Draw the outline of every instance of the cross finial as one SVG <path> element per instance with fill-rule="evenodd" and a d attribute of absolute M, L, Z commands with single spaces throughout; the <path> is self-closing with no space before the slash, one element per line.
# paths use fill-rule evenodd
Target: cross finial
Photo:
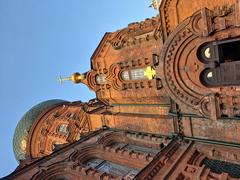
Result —
<path fill-rule="evenodd" d="M 156 74 L 156 71 L 150 66 L 148 66 L 144 72 L 144 76 L 148 78 L 150 80 L 152 80 L 154 76 L 155 78 Z"/>
<path fill-rule="evenodd" d="M 74 73 L 71 77 L 64 77 L 64 78 L 60 76 L 58 77 L 58 81 L 62 84 L 66 81 L 71 81 L 77 84 L 78 83 L 83 82 L 81 81 L 85 79 L 85 76 L 82 74 L 78 73 Z"/>
<path fill-rule="evenodd" d="M 160 6 L 162 0 L 152 0 L 152 4 L 148 7 L 151 7 L 155 9 L 156 10 L 158 10 Z"/>
<path fill-rule="evenodd" d="M 57 78 L 57 81 L 61 84 L 62 84 L 66 81 L 71 81 L 71 77 L 64 77 L 64 78 L 60 76 Z"/>

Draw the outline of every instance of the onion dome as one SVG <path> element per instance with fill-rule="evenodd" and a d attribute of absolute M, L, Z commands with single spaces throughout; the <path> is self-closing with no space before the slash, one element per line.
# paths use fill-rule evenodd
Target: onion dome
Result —
<path fill-rule="evenodd" d="M 54 100 L 50 100 L 40 103 L 33 107 L 27 112 L 24 115 L 19 122 L 15 130 L 13 141 L 13 149 L 15 157 L 17 161 L 26 159 L 27 158 L 26 153 L 27 142 L 28 138 L 28 134 L 31 128 L 34 123 L 42 113 L 43 113 L 50 108 L 58 105 L 65 102 L 67 102 L 63 100 L 55 99 Z"/>

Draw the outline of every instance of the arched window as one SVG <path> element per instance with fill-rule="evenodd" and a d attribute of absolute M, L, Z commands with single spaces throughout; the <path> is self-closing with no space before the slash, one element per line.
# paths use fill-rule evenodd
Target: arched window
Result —
<path fill-rule="evenodd" d="M 200 75 L 200 77 L 201 83 L 207 87 L 213 87 L 228 86 L 232 86 L 239 85 L 240 83 L 240 64 L 237 63 L 239 62 L 232 62 L 230 63 L 224 63 L 219 66 L 220 67 L 212 68 L 208 68 L 204 69 Z"/>
<path fill-rule="evenodd" d="M 131 78 L 132 80 L 147 79 L 147 78 L 144 74 L 144 72 L 146 68 L 141 68 L 143 69 L 134 69 L 130 70 Z"/>
<path fill-rule="evenodd" d="M 217 75 L 215 69 L 212 69 L 208 68 L 210 69 L 205 69 L 200 75 L 200 79 L 202 84 L 208 87 L 212 87 L 217 86 L 218 82 L 218 80 Z"/>
<path fill-rule="evenodd" d="M 209 159 L 210 158 L 205 158 L 203 162 L 203 164 L 213 172 L 219 174 L 226 173 L 230 175 L 231 177 L 236 178 L 240 178 L 240 165 L 238 164 L 236 164 L 224 161 Z"/>
<path fill-rule="evenodd" d="M 92 158 L 90 159 L 84 163 L 87 166 L 99 171 L 107 173 L 114 176 L 120 177 L 123 179 L 132 179 L 136 176 L 139 171 L 140 170 L 129 167 L 125 166 L 112 162 L 98 158 Z"/>
<path fill-rule="evenodd" d="M 138 80 L 149 79 L 145 76 L 145 72 L 146 68 L 143 68 L 139 69 L 135 69 L 123 71 L 121 74 L 122 79 L 127 81 L 128 80 Z"/>
<path fill-rule="evenodd" d="M 69 132 L 68 125 L 66 124 L 61 124 L 58 129 L 58 132 L 62 134 L 68 134 Z"/>
<path fill-rule="evenodd" d="M 198 49 L 197 55 L 199 60 L 203 63 L 205 64 L 206 68 L 202 71 L 200 79 L 201 79 L 202 84 L 208 87 L 232 86 L 239 85 L 240 83 L 240 39 L 229 39 L 229 40 L 209 42 L 202 44 Z"/>

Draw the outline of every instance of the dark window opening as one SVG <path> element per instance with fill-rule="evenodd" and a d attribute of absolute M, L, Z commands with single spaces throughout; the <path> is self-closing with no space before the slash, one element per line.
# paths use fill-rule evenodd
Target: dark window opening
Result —
<path fill-rule="evenodd" d="M 213 87 L 218 85 L 218 81 L 216 71 L 213 69 L 205 69 L 200 75 L 200 80 L 203 85 L 209 87 Z"/>
<path fill-rule="evenodd" d="M 160 78 L 156 78 L 156 86 L 158 90 L 162 89 L 163 85 L 162 87 L 162 82 Z"/>
<path fill-rule="evenodd" d="M 165 147 L 163 143 L 160 144 L 160 149 L 163 149 Z"/>
<path fill-rule="evenodd" d="M 214 160 L 206 158 L 205 160 L 204 158 L 203 164 L 213 172 L 219 174 L 224 173 L 228 173 L 231 177 L 236 178 L 240 178 L 240 165 L 238 164 L 231 163 L 223 161 L 218 160 Z"/>
<path fill-rule="evenodd" d="M 197 54 L 198 59 L 202 62 L 206 64 L 214 63 L 214 62 L 218 61 L 218 57 L 217 54 L 218 56 L 217 50 L 215 45 L 214 47 L 212 43 L 206 43 L 202 44 L 198 49 Z"/>
<path fill-rule="evenodd" d="M 55 148 L 59 145 L 64 143 L 58 142 L 53 142 L 52 145 L 52 151 L 56 149 Z"/>
<path fill-rule="evenodd" d="M 57 118 L 61 115 L 57 112 L 54 112 L 53 115 L 53 117 Z"/>
<path fill-rule="evenodd" d="M 230 40 L 210 42 L 202 44 L 199 48 L 197 52 L 197 55 L 200 61 L 204 63 L 206 67 L 202 72 L 200 76 L 200 80 L 203 85 L 207 87 L 232 86 L 239 85 L 240 85 L 240 39 L 230 39 Z"/>
<path fill-rule="evenodd" d="M 236 61 L 240 61 L 240 40 L 238 39 L 239 40 L 231 41 L 230 40 L 228 41 L 222 42 L 222 43 L 218 45 L 218 50 L 220 63 Z"/>
<path fill-rule="evenodd" d="M 153 63 L 156 67 L 157 66 L 159 65 L 159 56 L 156 54 L 154 54 L 152 55 Z"/>
<path fill-rule="evenodd" d="M 229 62 L 220 64 L 220 66 L 215 68 L 205 68 L 200 75 L 200 80 L 203 85 L 207 87 L 211 87 L 228 86 L 236 86 L 240 85 L 240 61 L 235 61 L 233 62 Z"/>
<path fill-rule="evenodd" d="M 240 61 L 240 39 L 229 39 L 231 40 L 220 41 L 208 42 L 203 44 L 198 48 L 197 55 L 198 59 L 202 62 L 209 66 L 210 64 L 210 67 L 212 63 L 212 67 L 217 66 L 222 63 L 224 63 L 236 61 Z"/>

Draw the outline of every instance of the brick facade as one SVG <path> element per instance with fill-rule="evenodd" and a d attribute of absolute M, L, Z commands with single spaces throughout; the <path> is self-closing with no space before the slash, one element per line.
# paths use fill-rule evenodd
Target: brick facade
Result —
<path fill-rule="evenodd" d="M 240 123 L 238 70 L 240 58 L 238 50 L 240 18 L 240 2 L 233 0 L 217 0 L 213 1 L 201 0 L 197 1 L 183 0 L 162 0 L 160 7 L 160 15 L 143 21 L 129 24 L 128 27 L 111 33 L 106 33 L 91 58 L 91 69 L 82 76 L 81 83 L 85 84 L 96 93 L 96 99 L 91 100 L 87 103 L 77 102 L 62 104 L 47 111 L 35 122 L 30 131 L 27 146 L 27 159 L 21 162 L 19 166 L 7 179 L 155 179 L 175 179 L 179 180 L 188 179 L 227 179 L 232 180 L 240 178 Z M 59 128 L 63 130 L 67 130 L 67 134 L 61 134 Z"/>

